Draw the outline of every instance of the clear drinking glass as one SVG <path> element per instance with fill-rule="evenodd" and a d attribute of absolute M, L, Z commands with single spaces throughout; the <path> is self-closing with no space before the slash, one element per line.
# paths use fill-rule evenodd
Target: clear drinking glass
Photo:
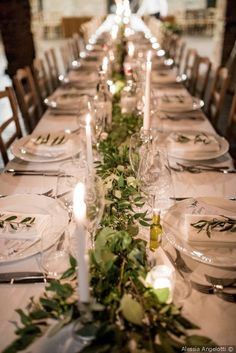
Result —
<path fill-rule="evenodd" d="M 90 235 L 90 244 L 93 248 L 94 242 L 95 234 L 103 215 L 104 207 L 104 188 L 102 180 L 98 175 L 89 175 L 86 179 L 86 184 L 85 201 L 87 208 L 87 229 Z"/>
<path fill-rule="evenodd" d="M 69 219 L 71 220 L 73 212 L 73 195 L 74 189 L 76 185 L 79 181 L 84 182 L 86 174 L 86 164 L 84 160 L 80 159 L 70 160 L 65 162 L 60 165 L 60 172 L 57 179 L 56 197 L 61 206 L 66 209 L 69 215 Z"/>
<path fill-rule="evenodd" d="M 41 240 L 40 266 L 42 270 L 46 277 L 54 278 L 59 279 L 62 275 L 70 266 L 70 237 L 68 229 L 64 229 L 61 234 L 58 235 L 52 245 L 48 248 L 48 233 L 42 233 Z"/>
<path fill-rule="evenodd" d="M 170 207 L 174 204 L 174 191 L 171 174 L 171 171 L 169 167 L 168 159 L 166 151 L 163 149 L 159 149 L 154 145 L 152 145 L 152 148 L 146 150 L 142 157 L 140 161 L 138 173 L 138 178 L 140 182 L 140 186 L 142 191 L 146 194 L 149 205 L 150 205 L 155 213 L 163 213 Z"/>

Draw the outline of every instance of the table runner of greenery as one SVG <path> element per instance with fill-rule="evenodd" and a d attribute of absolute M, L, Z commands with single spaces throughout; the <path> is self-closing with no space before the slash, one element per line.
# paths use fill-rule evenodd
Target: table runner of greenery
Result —
<path fill-rule="evenodd" d="M 142 122 L 135 114 L 122 114 L 119 103 L 120 94 L 118 92 L 113 98 L 113 119 L 112 130 L 105 141 L 101 142 L 100 149 L 102 157 L 102 162 L 97 163 L 97 172 L 103 179 L 106 192 L 106 205 L 101 225 L 96 237 L 95 246 L 90 252 L 90 279 L 92 300 L 90 306 L 92 314 L 92 321 L 88 323 L 81 329 L 81 333 L 90 335 L 91 331 L 95 337 L 91 344 L 83 348 L 80 352 L 112 353 L 125 352 L 146 353 L 153 352 L 166 353 L 179 352 L 183 346 L 205 346 L 214 344 L 209 338 L 190 334 L 188 329 L 197 329 L 196 325 L 192 323 L 181 314 L 181 309 L 171 303 L 167 305 L 168 289 L 155 289 L 146 285 L 145 278 L 150 268 L 146 253 L 146 242 L 138 238 L 139 226 L 149 226 L 146 212 L 135 212 L 143 203 L 142 196 L 139 192 L 138 183 L 134 176 L 129 163 L 127 143 L 129 136 L 140 129 Z M 47 285 L 43 294 L 37 301 L 31 298 L 26 310 L 16 309 L 22 323 L 16 326 L 17 339 L 3 353 L 13 353 L 24 349 L 38 338 L 44 335 L 53 335 L 65 326 L 79 318 L 78 300 L 76 286 L 76 260 L 71 256 L 71 268 L 66 271 L 60 281 L 56 280 Z"/>

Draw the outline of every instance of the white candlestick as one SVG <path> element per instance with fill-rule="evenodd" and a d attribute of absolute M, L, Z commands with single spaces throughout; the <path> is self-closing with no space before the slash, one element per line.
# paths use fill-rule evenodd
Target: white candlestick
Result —
<path fill-rule="evenodd" d="M 76 235 L 78 239 L 78 286 L 79 298 L 80 302 L 87 303 L 89 302 L 89 262 L 86 243 L 87 243 L 85 226 L 86 216 L 86 205 L 84 201 L 85 188 L 83 183 L 78 183 L 75 188 L 73 198 L 73 210 L 76 223 Z"/>
<path fill-rule="evenodd" d="M 151 62 L 152 58 L 152 51 L 150 50 L 148 50 L 147 55 L 147 62 Z"/>
<path fill-rule="evenodd" d="M 102 64 L 102 69 L 106 74 L 108 70 L 108 65 L 109 61 L 107 56 L 106 55 L 103 59 Z"/>
<path fill-rule="evenodd" d="M 133 58 L 135 50 L 135 47 L 133 42 L 128 42 L 128 56 L 131 58 Z"/>
<path fill-rule="evenodd" d="M 91 123 L 91 118 L 90 114 L 87 114 L 86 119 L 86 145 L 87 157 L 88 169 L 89 173 L 91 173 L 93 168 L 93 161 L 92 144 L 91 128 L 90 121 Z"/>
<path fill-rule="evenodd" d="M 144 130 L 148 130 L 150 127 L 150 102 L 151 84 L 151 73 L 152 63 L 151 61 L 147 61 L 146 64 L 146 72 L 145 91 L 145 96 L 144 113 L 143 128 Z"/>

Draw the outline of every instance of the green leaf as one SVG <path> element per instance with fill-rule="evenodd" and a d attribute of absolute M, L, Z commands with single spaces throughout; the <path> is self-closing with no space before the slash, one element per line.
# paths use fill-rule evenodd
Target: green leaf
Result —
<path fill-rule="evenodd" d="M 17 216 L 11 216 L 7 217 L 4 221 L 5 221 L 9 222 L 17 219 Z"/>
<path fill-rule="evenodd" d="M 216 346 L 216 343 L 209 338 L 204 336 L 194 335 L 190 335 L 192 336 L 188 336 L 186 340 L 186 345 L 192 346 L 203 347 L 212 347 Z"/>
<path fill-rule="evenodd" d="M 161 303 L 165 303 L 167 302 L 169 298 L 170 292 L 168 288 L 159 288 L 155 289 L 152 289 L 153 293 L 155 294 L 158 299 L 159 302 Z"/>
<path fill-rule="evenodd" d="M 125 294 L 122 298 L 120 303 L 120 307 L 122 314 L 126 320 L 136 325 L 142 325 L 142 321 L 144 317 L 144 312 L 142 306 L 134 299 L 129 294 Z"/>

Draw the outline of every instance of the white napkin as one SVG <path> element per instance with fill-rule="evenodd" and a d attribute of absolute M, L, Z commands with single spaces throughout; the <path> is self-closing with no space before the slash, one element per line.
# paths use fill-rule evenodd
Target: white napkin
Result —
<path fill-rule="evenodd" d="M 206 226 L 199 232 L 200 228 L 197 228 L 192 225 L 197 223 L 203 225 L 202 221 L 208 221 L 219 220 L 226 221 L 228 217 L 232 219 L 236 220 L 236 213 L 221 208 L 216 206 L 210 205 L 202 201 L 197 200 L 193 200 L 192 204 L 188 208 L 188 213 L 185 214 L 185 236 L 187 241 L 191 243 L 196 243 L 205 245 L 215 243 L 224 244 L 222 243 L 227 243 L 227 245 L 236 245 L 236 232 L 231 232 L 230 230 L 220 231 L 221 227 L 217 227 L 209 229 L 210 231 L 209 235 L 207 235 Z"/>
<path fill-rule="evenodd" d="M 197 152 L 202 154 L 212 152 L 216 152 L 220 150 L 220 146 L 218 142 L 214 136 L 199 132 L 197 133 L 190 133 L 184 132 L 182 133 L 174 132 L 169 134 L 166 140 L 168 151 L 171 152 L 177 153 L 180 155 L 184 155 L 190 152 L 190 153 Z"/>
<path fill-rule="evenodd" d="M 68 78 L 70 82 L 77 81 L 78 85 L 85 86 L 89 83 L 93 83 L 97 81 L 98 80 L 98 76 L 96 72 L 87 72 L 85 73 L 81 71 L 72 71 L 68 74 Z M 86 62 L 86 66 L 87 65 L 95 66 L 94 62 Z"/>
<path fill-rule="evenodd" d="M 71 141 L 66 134 L 62 134 L 58 133 L 59 134 L 49 134 L 49 138 L 48 139 L 45 143 L 42 143 L 42 139 L 47 137 L 48 135 L 44 135 L 32 136 L 23 147 L 26 152 L 39 156 L 48 157 L 57 157 L 65 153 L 71 146 Z"/>
<path fill-rule="evenodd" d="M 50 216 L 43 214 L 27 214 L 23 213 L 19 214 L 18 212 L 0 211 L 0 224 L 4 225 L 0 229 L 0 239 L 13 240 L 13 239 L 20 240 L 36 240 L 40 238 L 43 231 L 50 221 Z M 26 226 L 27 222 L 21 223 L 17 226 L 18 223 L 30 217 L 34 220 L 29 228 Z M 8 222 L 3 221 L 13 216 L 17 216 L 17 218 L 13 220 Z M 11 223 L 13 227 L 16 227 L 16 229 L 13 229 L 10 224 Z"/>
<path fill-rule="evenodd" d="M 176 81 L 176 74 L 172 72 L 164 71 L 162 73 L 154 72 L 156 71 L 152 72 L 152 82 L 157 83 L 163 84 L 168 83 L 175 83 Z"/>
<path fill-rule="evenodd" d="M 168 96 L 168 100 L 164 97 L 160 97 L 158 100 L 158 108 L 159 110 L 172 111 L 188 111 L 193 110 L 193 101 L 192 97 L 182 97 L 182 102 L 180 102 L 178 98 L 173 96 Z"/>

